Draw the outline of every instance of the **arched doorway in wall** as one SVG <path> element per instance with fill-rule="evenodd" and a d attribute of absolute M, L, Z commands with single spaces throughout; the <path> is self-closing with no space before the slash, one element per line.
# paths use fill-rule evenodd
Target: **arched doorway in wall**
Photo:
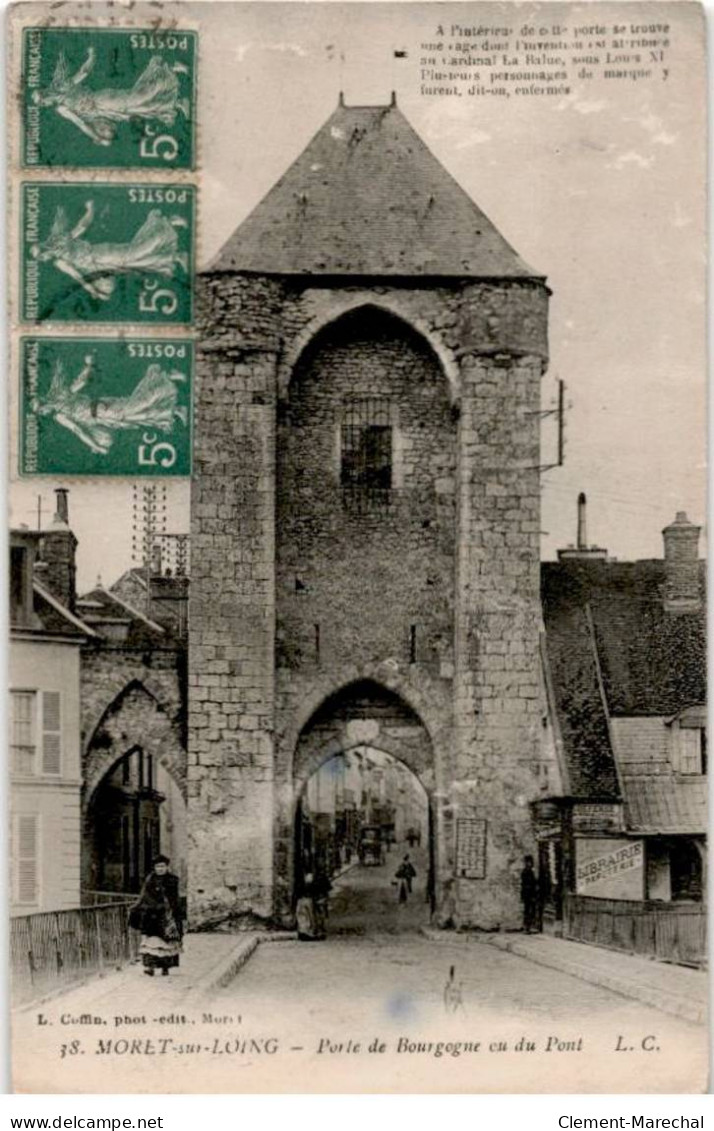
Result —
<path fill-rule="evenodd" d="M 163 853 L 171 858 L 171 870 L 179 876 L 181 890 L 185 890 L 187 845 L 186 806 L 180 789 L 163 765 L 148 751 L 140 746 L 134 746 L 118 759 L 102 777 L 87 804 L 84 837 L 88 861 L 88 884 L 85 894 L 89 900 L 102 899 L 112 894 L 132 894 L 138 892 L 157 855 Z"/>
<path fill-rule="evenodd" d="M 288 886 L 293 909 L 307 873 L 319 872 L 332 882 L 330 930 L 337 932 L 403 931 L 415 929 L 429 922 L 436 900 L 436 823 L 434 817 L 435 770 L 431 738 L 421 718 L 399 693 L 369 679 L 356 681 L 325 699 L 300 732 L 293 760 L 290 813 Z M 416 872 L 405 902 L 400 902 L 399 871 L 406 855 Z"/>
<path fill-rule="evenodd" d="M 187 847 L 186 793 L 185 789 L 186 755 L 179 728 L 152 690 L 139 680 L 130 680 L 109 703 L 88 737 L 83 758 L 83 830 L 81 850 L 82 899 L 89 902 L 101 897 L 96 893 L 132 893 L 138 890 L 159 851 L 171 857 L 171 870 L 180 876 L 181 890 L 185 890 Z"/>
<path fill-rule="evenodd" d="M 401 932 L 418 929 L 429 922 L 433 904 L 433 834 L 429 796 L 416 775 L 397 759 L 370 745 L 361 745 L 329 757 L 306 781 L 297 802 L 295 820 L 295 891 L 301 892 L 306 874 L 327 877 L 331 883 L 329 923 L 331 933 Z"/>

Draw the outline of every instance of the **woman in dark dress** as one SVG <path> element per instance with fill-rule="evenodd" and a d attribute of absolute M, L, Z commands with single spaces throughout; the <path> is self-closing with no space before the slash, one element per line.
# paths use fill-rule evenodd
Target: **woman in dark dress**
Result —
<path fill-rule="evenodd" d="M 182 941 L 183 929 L 178 877 L 168 871 L 169 859 L 161 854 L 155 860 L 152 871 L 146 878 L 138 901 L 133 907 L 130 914 L 130 925 L 142 933 L 139 952 L 142 956 L 144 973 L 153 977 L 157 968 L 167 977 L 171 967 L 178 967 Z"/>

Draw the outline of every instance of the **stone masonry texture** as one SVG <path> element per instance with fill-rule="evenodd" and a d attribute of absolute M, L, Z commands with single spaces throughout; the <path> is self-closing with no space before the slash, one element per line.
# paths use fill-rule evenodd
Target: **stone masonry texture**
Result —
<path fill-rule="evenodd" d="M 246 912 L 288 925 L 292 916 L 295 806 L 308 775 L 331 755 L 366 740 L 404 762 L 425 786 L 432 810 L 435 922 L 492 928 L 520 923 L 519 877 L 523 854 L 534 849 L 528 805 L 536 794 L 541 724 L 539 660 L 539 384 L 547 359 L 547 287 L 538 280 L 312 282 L 227 272 L 202 276 L 196 407 L 195 475 L 192 487 L 192 586 L 190 606 L 188 779 L 190 855 L 190 915 L 195 925 Z M 354 506 L 340 481 L 341 424 L 347 402 L 356 398 L 387 402 L 392 435 L 392 486 L 387 506 Z M 460 816 L 487 820 L 486 875 L 478 880 L 455 875 L 455 836 Z"/>

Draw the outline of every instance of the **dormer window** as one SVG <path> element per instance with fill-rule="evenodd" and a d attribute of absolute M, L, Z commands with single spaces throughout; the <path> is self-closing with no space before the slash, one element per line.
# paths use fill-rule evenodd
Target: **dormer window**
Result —
<path fill-rule="evenodd" d="M 36 556 L 36 543 L 13 532 L 11 536 L 10 557 L 10 621 L 14 627 L 34 627 L 33 572 Z"/>
<path fill-rule="evenodd" d="M 379 398 L 364 398 L 347 401 L 344 406 L 341 430 L 341 484 L 347 497 L 360 497 L 383 503 L 388 502 L 392 483 L 392 430 L 389 401 Z"/>
<path fill-rule="evenodd" d="M 689 707 L 671 720 L 671 761 L 675 773 L 687 776 L 701 776 L 707 773 L 707 754 L 706 711 L 705 707 Z"/>

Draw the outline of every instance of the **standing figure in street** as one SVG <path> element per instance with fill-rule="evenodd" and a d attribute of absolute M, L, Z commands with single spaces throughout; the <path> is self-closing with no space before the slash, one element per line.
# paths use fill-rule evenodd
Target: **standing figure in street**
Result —
<path fill-rule="evenodd" d="M 527 854 L 524 858 L 524 866 L 521 873 L 521 899 L 523 906 L 523 929 L 526 934 L 537 930 L 538 922 L 538 896 L 539 890 L 538 879 L 534 870 L 534 858 Z"/>
<path fill-rule="evenodd" d="M 407 902 L 408 896 L 412 891 L 412 883 L 417 874 L 408 854 L 406 854 L 395 875 L 399 885 L 399 891 L 398 900 L 400 904 Z"/>
<path fill-rule="evenodd" d="M 296 922 L 298 939 L 302 941 L 314 941 L 326 939 L 326 931 L 328 908 L 328 897 L 331 886 L 327 876 L 316 871 L 305 874 L 301 892 L 297 902 L 296 913 Z"/>
<path fill-rule="evenodd" d="M 327 935 L 327 923 L 329 907 L 329 895 L 332 886 L 326 872 L 316 869 L 313 885 L 313 898 L 315 911 L 316 933 L 316 939 L 325 939 Z"/>
<path fill-rule="evenodd" d="M 145 974 L 153 977 L 157 968 L 167 977 L 171 967 L 178 967 L 183 935 L 182 912 L 179 896 L 179 878 L 168 871 L 170 860 L 165 856 L 159 855 L 154 862 L 152 872 L 147 876 L 138 900 L 130 911 L 130 926 L 141 931 L 140 951 Z"/>

